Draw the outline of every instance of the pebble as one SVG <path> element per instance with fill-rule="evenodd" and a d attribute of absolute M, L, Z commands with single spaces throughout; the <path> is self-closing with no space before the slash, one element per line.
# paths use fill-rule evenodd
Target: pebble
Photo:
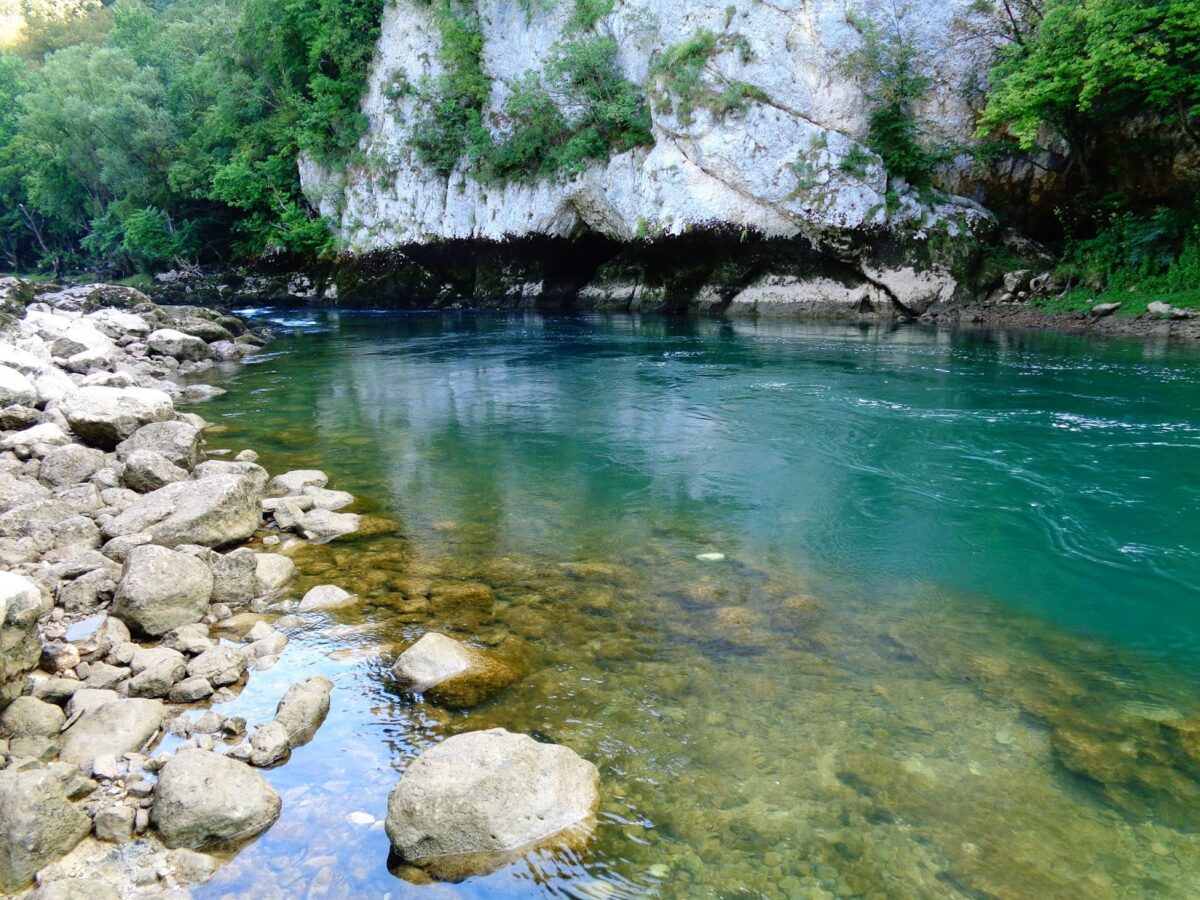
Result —
<path fill-rule="evenodd" d="M 695 555 L 697 560 L 708 562 L 722 561 L 726 559 L 726 555 L 724 553 L 716 552 L 706 552 Z"/>

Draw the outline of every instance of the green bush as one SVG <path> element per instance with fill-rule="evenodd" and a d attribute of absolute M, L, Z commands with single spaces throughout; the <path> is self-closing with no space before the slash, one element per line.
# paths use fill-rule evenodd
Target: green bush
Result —
<path fill-rule="evenodd" d="M 483 38 L 473 10 L 460 10 L 452 0 L 436 0 L 433 8 L 442 39 L 439 55 L 444 74 L 436 78 L 424 78 L 417 88 L 417 95 L 424 111 L 413 127 L 411 142 L 421 160 L 442 175 L 449 175 L 464 155 L 474 159 L 486 153 L 490 140 L 482 121 L 482 110 L 490 95 L 491 83 L 483 71 L 481 58 Z"/>
<path fill-rule="evenodd" d="M 651 67 L 651 75 L 656 94 L 655 109 L 663 114 L 673 112 L 684 126 L 692 124 L 697 109 L 706 109 L 715 116 L 720 117 L 745 110 L 751 102 L 768 102 L 769 98 L 762 90 L 745 82 L 726 79 L 708 64 L 722 52 L 736 51 L 743 62 L 752 60 L 752 50 L 744 36 L 736 33 L 718 35 L 702 29 L 686 41 L 669 48 L 655 59 Z"/>
<path fill-rule="evenodd" d="M 934 168 L 945 155 L 931 150 L 923 139 L 923 127 L 915 108 L 926 96 L 932 84 L 931 80 L 923 71 L 921 56 L 905 28 L 902 13 L 898 13 L 892 22 L 885 25 L 860 17 L 850 17 L 849 22 L 860 34 L 863 43 L 846 58 L 849 69 L 861 81 L 868 106 L 868 124 L 866 144 L 881 157 L 888 172 L 918 186 L 928 185 Z"/>

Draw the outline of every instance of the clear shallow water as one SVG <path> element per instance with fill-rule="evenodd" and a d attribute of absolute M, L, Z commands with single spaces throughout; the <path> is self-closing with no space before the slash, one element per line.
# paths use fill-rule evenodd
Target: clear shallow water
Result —
<path fill-rule="evenodd" d="M 381 521 L 372 534 L 302 552 L 300 591 L 334 581 L 366 597 L 361 610 L 311 619 L 273 669 L 227 709 L 264 720 L 290 680 L 319 671 L 335 679 L 334 712 L 315 740 L 269 776 L 285 796 L 282 820 L 198 892 L 200 896 L 1066 896 L 1197 896 L 1200 886 L 1200 743 L 1189 720 L 1200 708 L 1200 356 L 1143 344 L 1096 344 L 1059 336 L 876 330 L 799 324 L 469 315 L 283 313 L 271 352 L 228 377 L 229 393 L 201 410 L 225 427 L 208 445 L 257 449 L 270 470 L 319 466 Z M 544 854 L 459 885 L 414 885 L 390 872 L 381 820 L 398 771 L 421 749 L 455 732 L 498 725 L 566 744 L 601 766 L 603 803 L 597 837 L 586 854 Z M 522 666 L 525 678 L 472 712 L 447 712 L 392 692 L 385 671 L 393 655 L 430 627 L 492 648 Z M 486 584 L 497 598 L 491 614 L 415 613 L 404 597 L 445 581 Z M 707 550 L 727 554 L 721 563 L 694 559 Z"/>

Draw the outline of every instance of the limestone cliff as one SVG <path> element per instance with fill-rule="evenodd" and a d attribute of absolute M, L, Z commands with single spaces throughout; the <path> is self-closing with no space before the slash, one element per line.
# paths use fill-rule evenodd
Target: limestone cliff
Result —
<path fill-rule="evenodd" d="M 934 85 L 921 115 L 939 142 L 966 141 L 972 129 L 971 111 L 962 97 L 976 60 L 952 38 L 954 21 L 972 0 L 901 6 L 885 0 L 757 0 L 730 5 L 727 0 L 618 0 L 593 30 L 615 37 L 624 77 L 653 91 L 651 68 L 658 55 L 701 32 L 736 36 L 708 59 L 702 78 L 713 84 L 748 84 L 756 99 L 725 115 L 698 108 L 686 123 L 671 105 L 651 102 L 652 144 L 613 156 L 569 177 L 491 184 L 474 178 L 465 159 L 446 177 L 423 164 L 411 143 L 413 124 L 421 116 L 420 98 L 396 88 L 441 75 L 440 34 L 434 11 L 411 0 L 398 0 L 387 9 L 363 107 L 370 121 L 358 164 L 336 172 L 301 160 L 304 189 L 322 212 L 337 223 L 347 251 L 358 257 L 400 252 L 383 269 L 427 263 L 419 248 L 458 241 L 458 247 L 519 239 L 574 239 L 584 234 L 609 243 L 608 260 L 649 237 L 661 243 L 702 231 L 767 242 L 784 266 L 744 266 L 708 297 L 712 304 L 783 312 L 789 308 L 916 313 L 953 295 L 958 285 L 929 244 L 985 226 L 989 217 L 979 205 L 947 193 L 923 196 L 890 178 L 878 158 L 861 143 L 867 127 L 863 91 L 845 61 L 862 40 L 858 25 L 865 20 L 905 29 Z M 475 10 L 483 39 L 482 66 L 493 87 L 482 120 L 495 135 L 506 133 L 504 106 L 512 85 L 526 73 L 539 70 L 572 28 L 570 0 L 478 0 Z M 635 299 L 645 266 L 617 266 L 591 273 L 571 291 L 595 305 L 662 307 L 661 297 L 641 304 Z M 533 303 L 547 288 L 544 272 L 526 271 L 505 283 L 514 303 Z M 684 301 L 704 305 L 702 276 Z"/>

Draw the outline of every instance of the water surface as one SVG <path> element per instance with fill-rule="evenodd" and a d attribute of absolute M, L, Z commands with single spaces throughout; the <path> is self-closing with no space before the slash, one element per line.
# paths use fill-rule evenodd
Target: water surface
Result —
<path fill-rule="evenodd" d="M 282 332 L 268 353 L 219 382 L 231 392 L 200 410 L 223 427 L 208 447 L 256 448 L 269 469 L 321 467 L 376 520 L 370 534 L 299 553 L 300 584 L 339 583 L 366 598 L 360 610 L 308 618 L 275 668 L 226 710 L 265 720 L 289 681 L 319 671 L 335 679 L 334 712 L 315 740 L 268 776 L 285 797 L 282 820 L 197 893 L 201 896 L 1107 897 L 1200 895 L 1200 682 L 1200 355 L 1144 343 L 1093 343 L 1065 336 L 601 317 L 264 312 Z M 416 885 L 390 870 L 382 820 L 387 793 L 414 754 L 453 733 L 498 725 L 568 745 L 601 767 L 603 803 L 597 836 L 587 853 L 537 854 L 495 873 L 453 885 Z M 523 666 L 524 679 L 471 712 L 451 712 L 396 693 L 385 675 L 394 655 L 429 628 L 493 649 Z M 484 584 L 496 595 L 493 611 L 413 613 L 406 596 L 444 582 Z"/>

